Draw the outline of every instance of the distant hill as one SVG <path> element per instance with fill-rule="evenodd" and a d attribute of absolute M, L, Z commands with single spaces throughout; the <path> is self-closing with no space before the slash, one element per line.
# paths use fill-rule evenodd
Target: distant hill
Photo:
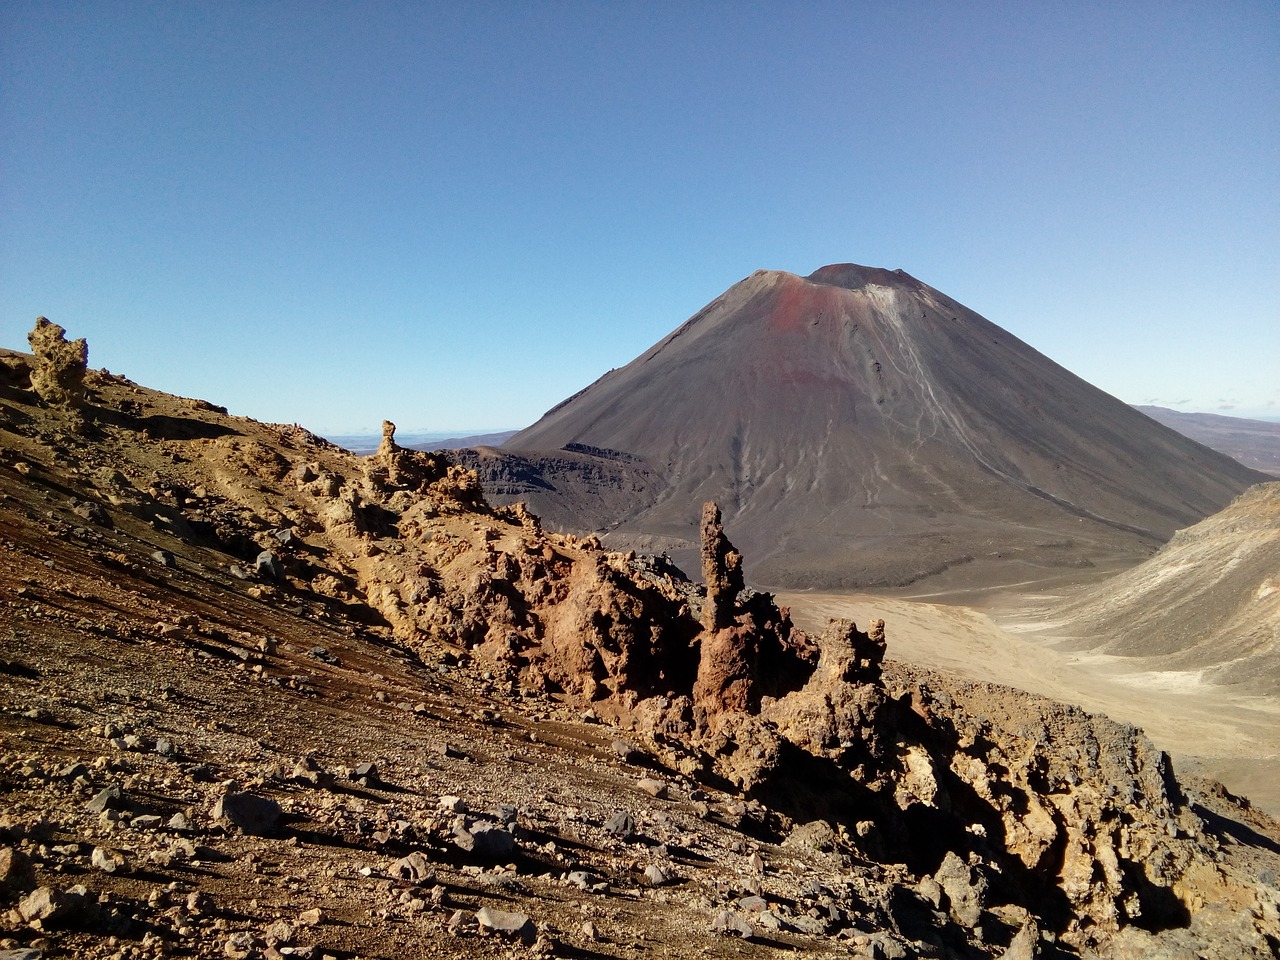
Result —
<path fill-rule="evenodd" d="M 504 443 L 517 433 L 516 429 L 461 437 L 450 437 L 435 441 L 405 445 L 410 448 L 424 451 L 451 450 L 484 446 L 498 446 Z"/>
<path fill-rule="evenodd" d="M 486 445 L 498 445 L 510 438 L 516 431 L 504 431 L 459 437 L 448 433 L 397 433 L 404 448 L 428 452 Z M 382 439 L 380 434 L 332 435 L 325 438 L 353 453 L 363 456 L 372 454 L 377 450 Z"/>
<path fill-rule="evenodd" d="M 1086 592 L 1057 611 L 1079 635 L 1071 647 L 1120 656 L 1153 658 L 1162 670 L 1188 671 L 1212 682 L 1238 684 L 1255 693 L 1273 696 L 1280 692 L 1280 481 L 1254 486 L 1222 511 L 1179 533 L 1151 559 Z"/>
<path fill-rule="evenodd" d="M 1087 383 L 956 301 L 903 272 L 842 263 L 805 276 L 761 270 L 735 285 L 642 355 L 557 406 L 480 463 L 482 482 L 495 499 L 522 498 L 552 525 L 600 529 L 614 546 L 666 552 L 695 570 L 695 505 L 714 498 L 723 506 L 727 528 L 751 560 L 751 578 L 773 586 L 897 586 L 966 564 L 976 577 L 1016 578 L 1039 569 L 1144 559 L 1174 532 L 1219 509 L 1262 475 L 1169 429 Z"/>
<path fill-rule="evenodd" d="M 1230 456 L 1245 465 L 1274 477 L 1280 477 L 1280 423 L 1203 413 L 1185 413 L 1158 406 L 1137 405 L 1136 408 L 1157 421 L 1213 449 Z"/>

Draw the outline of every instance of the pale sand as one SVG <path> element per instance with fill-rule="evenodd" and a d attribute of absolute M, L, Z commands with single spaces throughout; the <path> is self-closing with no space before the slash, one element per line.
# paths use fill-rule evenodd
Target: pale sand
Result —
<path fill-rule="evenodd" d="M 864 628 L 871 620 L 885 619 L 889 657 L 1045 695 L 1143 728 L 1152 741 L 1174 758 L 1175 769 L 1210 776 L 1274 815 L 1280 816 L 1280 699 L 1233 694 L 1231 688 L 1204 683 L 1198 673 L 1163 671 L 1147 660 L 1057 650 L 1054 642 L 1070 636 L 1070 624 L 1043 621 L 1036 616 L 1034 605 L 1045 597 L 974 597 L 983 608 L 863 594 L 778 593 L 779 603 L 792 607 L 792 618 L 803 630 L 818 631 L 830 617 L 848 617 Z"/>

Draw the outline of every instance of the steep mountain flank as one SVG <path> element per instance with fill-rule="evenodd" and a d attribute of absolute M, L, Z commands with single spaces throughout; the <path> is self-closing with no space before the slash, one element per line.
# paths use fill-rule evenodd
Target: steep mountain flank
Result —
<path fill-rule="evenodd" d="M 80 367 L 82 390 L 70 405 L 35 391 L 42 356 L 0 354 L 0 791 L 0 949 L 89 957 L 193 955 L 235 957 L 773 956 L 870 957 L 1272 956 L 1279 940 L 1276 827 L 1219 792 L 1192 793 L 1139 731 L 1049 701 L 883 663 L 886 625 L 834 621 L 817 637 L 799 630 L 771 595 L 750 590 L 714 503 L 695 516 L 705 589 L 659 558 L 606 551 L 595 538 L 548 533 L 524 507 L 491 508 L 470 471 L 436 455 L 400 448 L 389 423 L 376 454 L 363 460 L 300 429 L 232 417 L 208 402 L 167 396 L 84 366 L 83 351 L 61 351 L 61 364 Z"/>
<path fill-rule="evenodd" d="M 1087 565 L 1101 558 L 1141 559 L 1179 528 L 1213 513 L 1261 475 L 1160 425 L 1081 380 L 954 300 L 902 272 L 845 264 L 822 268 L 806 278 L 763 270 L 740 282 L 630 364 L 607 374 L 507 442 L 503 449 L 539 468 L 540 484 L 521 492 L 554 526 L 581 528 L 584 516 L 614 544 L 670 550 L 686 563 L 696 546 L 691 518 L 705 499 L 720 502 L 728 525 L 750 559 L 750 575 L 766 583 L 795 586 L 903 584 L 954 565 L 999 563 L 1008 578 L 1010 564 Z M 632 500 L 608 511 L 550 460 L 570 444 L 622 452 L 643 461 L 655 479 Z"/>
<path fill-rule="evenodd" d="M 1139 659 L 1148 658 L 1160 669 L 1185 672 L 1203 682 L 1233 684 L 1262 695 L 1276 696 L 1280 686 L 1280 482 L 1255 485 L 1220 512 L 1175 535 L 1153 558 L 1075 597 L 1057 611 L 1078 637 L 1068 647 Z"/>

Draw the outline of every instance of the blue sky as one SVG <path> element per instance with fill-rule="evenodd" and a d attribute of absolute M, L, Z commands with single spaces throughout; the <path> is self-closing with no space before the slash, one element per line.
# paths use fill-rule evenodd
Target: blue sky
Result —
<path fill-rule="evenodd" d="M 227 404 L 233 412 L 333 433 L 373 432 L 385 416 L 407 431 L 521 427 L 610 368 L 627 362 L 732 284 L 760 267 L 804 273 L 842 260 L 903 269 L 971 307 L 1091 382 L 1129 402 L 1280 418 L 1280 7 L 1273 1 L 1199 3 L 641 3 L 8 2 L 0 6 L 0 345 L 19 348 L 38 313 L 89 339 L 90 362 L 158 388 Z"/>

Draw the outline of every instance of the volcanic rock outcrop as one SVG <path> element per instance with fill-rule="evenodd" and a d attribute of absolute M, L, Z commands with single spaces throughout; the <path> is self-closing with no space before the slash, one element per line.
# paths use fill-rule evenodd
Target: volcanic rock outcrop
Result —
<path fill-rule="evenodd" d="M 1022 581 L 1039 569 L 1145 557 L 1176 530 L 1219 509 L 1261 475 L 1156 423 L 1088 384 L 959 303 L 903 272 L 844 264 L 825 267 L 804 278 L 777 271 L 759 271 L 734 286 L 633 362 L 610 372 L 509 440 L 500 452 L 468 459 L 497 503 L 518 496 L 555 529 L 593 528 L 614 546 L 669 553 L 682 565 L 697 563 L 690 519 L 706 500 L 717 500 L 757 582 L 794 587 L 899 585 L 966 564 L 1000 568 L 993 576 Z"/>
<path fill-rule="evenodd" d="M 47 403 L 72 408 L 80 406 L 84 400 L 84 379 L 87 368 L 88 349 L 86 339 L 67 341 L 64 328 L 40 316 L 28 337 L 34 355 L 29 374 L 31 388 Z"/>
<path fill-rule="evenodd" d="M 724 953 L 719 936 L 745 937 L 744 955 L 956 956 L 1138 954 L 1183 944 L 1207 956 L 1266 957 L 1280 940 L 1279 892 L 1261 873 L 1280 866 L 1266 838 L 1222 816 L 1248 812 L 1218 796 L 1189 797 L 1166 759 L 1137 731 L 1056 703 L 884 662 L 886 626 L 834 622 L 817 638 L 798 630 L 771 595 L 749 589 L 713 502 L 703 506 L 700 541 L 708 589 L 690 583 L 667 559 L 606 550 L 596 538 L 549 532 L 523 506 L 491 507 L 471 473 L 443 456 L 400 448 L 388 422 L 378 453 L 362 460 L 298 428 L 232 417 L 208 402 L 165 396 L 104 372 L 88 371 L 82 410 L 47 406 L 22 384 L 0 384 L 0 682 L 4 744 L 0 749 L 0 864 L 7 862 L 0 949 L 47 949 L 84 957 L 180 952 L 243 957 L 297 950 L 380 957 L 507 956 L 505 930 L 536 953 L 624 957 L 656 944 L 675 953 Z M 266 816 L 252 821 L 231 814 L 246 803 Z"/>

